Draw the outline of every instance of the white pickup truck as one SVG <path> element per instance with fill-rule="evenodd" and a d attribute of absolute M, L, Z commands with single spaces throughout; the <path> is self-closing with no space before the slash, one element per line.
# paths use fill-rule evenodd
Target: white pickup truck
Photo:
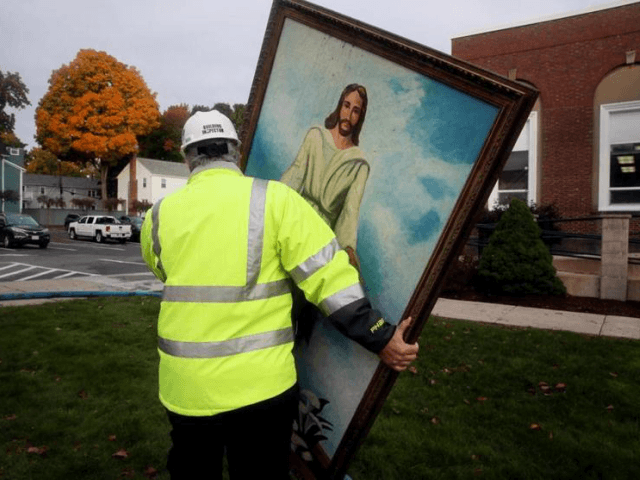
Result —
<path fill-rule="evenodd" d="M 87 238 L 91 238 L 100 243 L 104 242 L 107 239 L 113 239 L 123 243 L 130 239 L 132 234 L 131 225 L 123 224 L 114 217 L 110 216 L 96 215 L 82 216 L 76 221 L 70 223 L 68 229 L 70 239 Z"/>

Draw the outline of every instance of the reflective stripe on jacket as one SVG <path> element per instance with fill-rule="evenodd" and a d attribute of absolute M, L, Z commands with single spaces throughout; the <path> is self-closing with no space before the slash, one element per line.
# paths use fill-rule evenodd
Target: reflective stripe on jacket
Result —
<path fill-rule="evenodd" d="M 291 278 L 303 291 L 307 299 L 317 305 L 330 318 L 347 310 L 353 322 L 353 307 L 366 301 L 356 270 L 349 265 L 347 253 L 340 249 L 332 231 L 299 195 L 281 183 L 245 177 L 235 165 L 217 161 L 207 168 L 195 170 L 186 186 L 155 205 L 145 218 L 141 235 L 142 256 L 151 269 L 165 284 L 158 324 L 160 364 L 159 376 L 161 401 L 170 410 L 183 415 L 211 415 L 235 409 L 274 397 L 294 385 L 296 374 L 292 352 L 293 338 L 291 319 Z M 357 328 L 367 328 L 378 320 L 374 315 Z M 363 318 L 372 316 L 367 302 Z"/>

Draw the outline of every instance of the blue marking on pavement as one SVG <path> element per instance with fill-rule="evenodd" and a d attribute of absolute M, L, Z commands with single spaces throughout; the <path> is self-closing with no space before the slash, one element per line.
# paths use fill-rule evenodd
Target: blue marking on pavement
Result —
<path fill-rule="evenodd" d="M 119 296 L 150 296 L 161 297 L 163 293 L 152 291 L 62 291 L 58 292 L 40 292 L 12 293 L 0 294 L 0 301 L 19 300 L 25 300 L 49 298 L 71 298 Z"/>

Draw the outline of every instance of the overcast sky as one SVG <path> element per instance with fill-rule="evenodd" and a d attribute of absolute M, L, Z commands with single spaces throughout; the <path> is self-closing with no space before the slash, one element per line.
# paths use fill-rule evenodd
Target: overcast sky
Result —
<path fill-rule="evenodd" d="M 0 8 L 0 69 L 4 72 L 18 72 L 28 88 L 31 107 L 16 112 L 16 135 L 31 148 L 36 146 L 34 112 L 39 101 L 46 92 L 51 72 L 72 61 L 79 50 L 88 48 L 106 52 L 127 65 L 135 66 L 141 73 L 151 91 L 156 92 L 161 111 L 178 103 L 212 105 L 217 102 L 243 103 L 247 101 L 271 6 L 271 0 L 184 0 L 180 1 L 124 0 L 104 0 L 100 2 L 81 0 L 2 0 Z M 316 4 L 446 53 L 451 53 L 451 38 L 506 25 L 582 11 L 598 6 L 613 4 L 606 0 L 454 0 L 443 1 L 410 0 L 314 0 Z"/>

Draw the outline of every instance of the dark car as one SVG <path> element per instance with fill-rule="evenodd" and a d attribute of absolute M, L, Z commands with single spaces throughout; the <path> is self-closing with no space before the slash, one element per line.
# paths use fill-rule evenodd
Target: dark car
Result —
<path fill-rule="evenodd" d="M 134 216 L 122 216 L 118 218 L 123 224 L 127 224 L 131 225 L 132 233 L 130 241 L 135 241 L 140 242 L 140 233 L 142 226 L 143 218 Z"/>
<path fill-rule="evenodd" d="M 33 244 L 37 245 L 41 248 L 46 248 L 50 240 L 50 234 L 49 230 L 41 225 L 32 217 L 26 214 L 10 213 L 0 213 L 0 241 L 4 248 L 10 248 L 14 246 L 22 246 L 28 244 Z"/>
<path fill-rule="evenodd" d="M 80 217 L 80 215 L 76 214 L 69 214 L 65 217 L 64 226 L 65 230 L 68 230 L 68 227 L 70 223 L 75 221 L 79 219 Z"/>

